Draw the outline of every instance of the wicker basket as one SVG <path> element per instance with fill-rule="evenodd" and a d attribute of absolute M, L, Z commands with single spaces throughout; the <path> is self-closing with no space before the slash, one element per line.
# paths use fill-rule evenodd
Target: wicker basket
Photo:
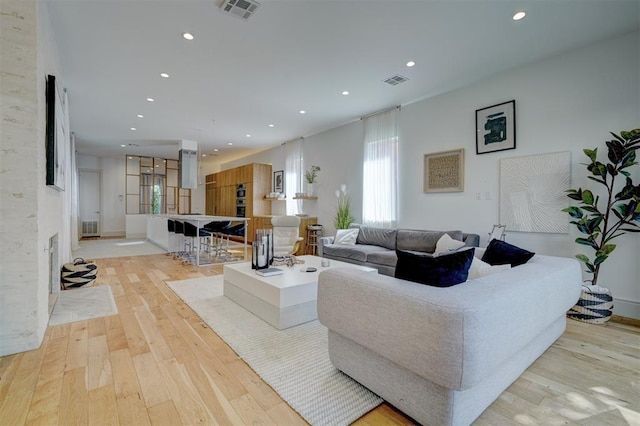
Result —
<path fill-rule="evenodd" d="M 81 258 L 77 258 L 72 262 L 64 264 L 61 269 L 61 285 L 64 290 L 71 288 L 86 287 L 93 285 L 97 275 L 97 267 L 94 263 L 88 262 Z"/>
<path fill-rule="evenodd" d="M 581 294 L 577 304 L 568 311 L 567 316 L 572 319 L 584 322 L 596 324 L 603 324 L 610 320 L 613 313 L 613 300 L 611 292 L 606 288 L 598 286 L 592 286 L 583 284 Z"/>

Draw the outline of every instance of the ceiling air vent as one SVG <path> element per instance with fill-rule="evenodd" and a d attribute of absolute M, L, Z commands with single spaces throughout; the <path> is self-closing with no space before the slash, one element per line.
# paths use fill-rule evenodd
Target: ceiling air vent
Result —
<path fill-rule="evenodd" d="M 390 77 L 382 81 L 393 86 L 397 85 L 406 81 L 410 79 L 398 74 L 395 75 Z"/>
<path fill-rule="evenodd" d="M 221 8 L 224 12 L 243 19 L 248 20 L 255 12 L 260 6 L 260 3 L 254 0 L 224 0 Z"/>

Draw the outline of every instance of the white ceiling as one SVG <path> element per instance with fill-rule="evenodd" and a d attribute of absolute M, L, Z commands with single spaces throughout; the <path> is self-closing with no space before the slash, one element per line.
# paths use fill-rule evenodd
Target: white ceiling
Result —
<path fill-rule="evenodd" d="M 640 17 L 639 0 L 472 0 L 410 1 L 266 0 L 248 22 L 221 12 L 218 0 L 47 0 L 63 74 L 62 79 L 70 98 L 71 130 L 75 132 L 78 152 L 102 156 L 137 154 L 176 158 L 179 139 L 197 140 L 202 152 L 210 155 L 218 148 L 216 161 L 225 162 L 257 150 L 262 150 L 347 123 L 365 115 L 394 105 L 410 103 L 478 81 L 494 73 L 638 29 Z M 386 85 L 383 80 L 398 73 L 410 80 L 397 86 Z M 519 9 L 529 14 L 517 23 L 510 18 Z M 181 37 L 182 32 L 193 32 L 195 40 L 188 42 Z M 411 59 L 418 64 L 411 69 L 404 64 Z M 160 72 L 170 73 L 170 78 L 161 78 Z"/>

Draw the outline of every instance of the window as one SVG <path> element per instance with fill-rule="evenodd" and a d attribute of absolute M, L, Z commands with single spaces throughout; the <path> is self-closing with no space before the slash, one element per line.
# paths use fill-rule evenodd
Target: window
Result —
<path fill-rule="evenodd" d="M 365 118 L 364 164 L 363 169 L 363 224 L 380 227 L 396 227 L 398 215 L 398 146 L 397 115 L 398 107 L 388 111 Z"/>
<path fill-rule="evenodd" d="M 286 207 L 286 215 L 294 215 L 302 212 L 301 200 L 297 200 L 293 199 L 296 193 L 303 192 L 302 179 L 303 173 L 302 139 L 285 143 L 286 154 L 285 163 L 285 191 L 287 196 Z"/>

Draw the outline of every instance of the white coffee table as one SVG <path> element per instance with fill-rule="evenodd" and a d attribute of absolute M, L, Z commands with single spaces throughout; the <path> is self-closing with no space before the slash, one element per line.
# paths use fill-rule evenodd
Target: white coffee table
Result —
<path fill-rule="evenodd" d="M 251 267 L 251 262 L 247 262 L 224 265 L 224 295 L 233 301 L 280 330 L 317 319 L 317 287 L 319 273 L 330 268 L 341 267 L 355 268 L 369 272 L 377 273 L 377 269 L 331 260 L 329 267 L 321 267 L 321 258 L 316 256 L 300 256 L 297 258 L 305 260 L 305 264 L 297 264 L 290 268 L 286 266 L 278 266 L 285 273 L 276 276 L 264 277 L 257 275 Z M 301 272 L 302 268 L 313 267 L 317 268 L 317 272 Z"/>

